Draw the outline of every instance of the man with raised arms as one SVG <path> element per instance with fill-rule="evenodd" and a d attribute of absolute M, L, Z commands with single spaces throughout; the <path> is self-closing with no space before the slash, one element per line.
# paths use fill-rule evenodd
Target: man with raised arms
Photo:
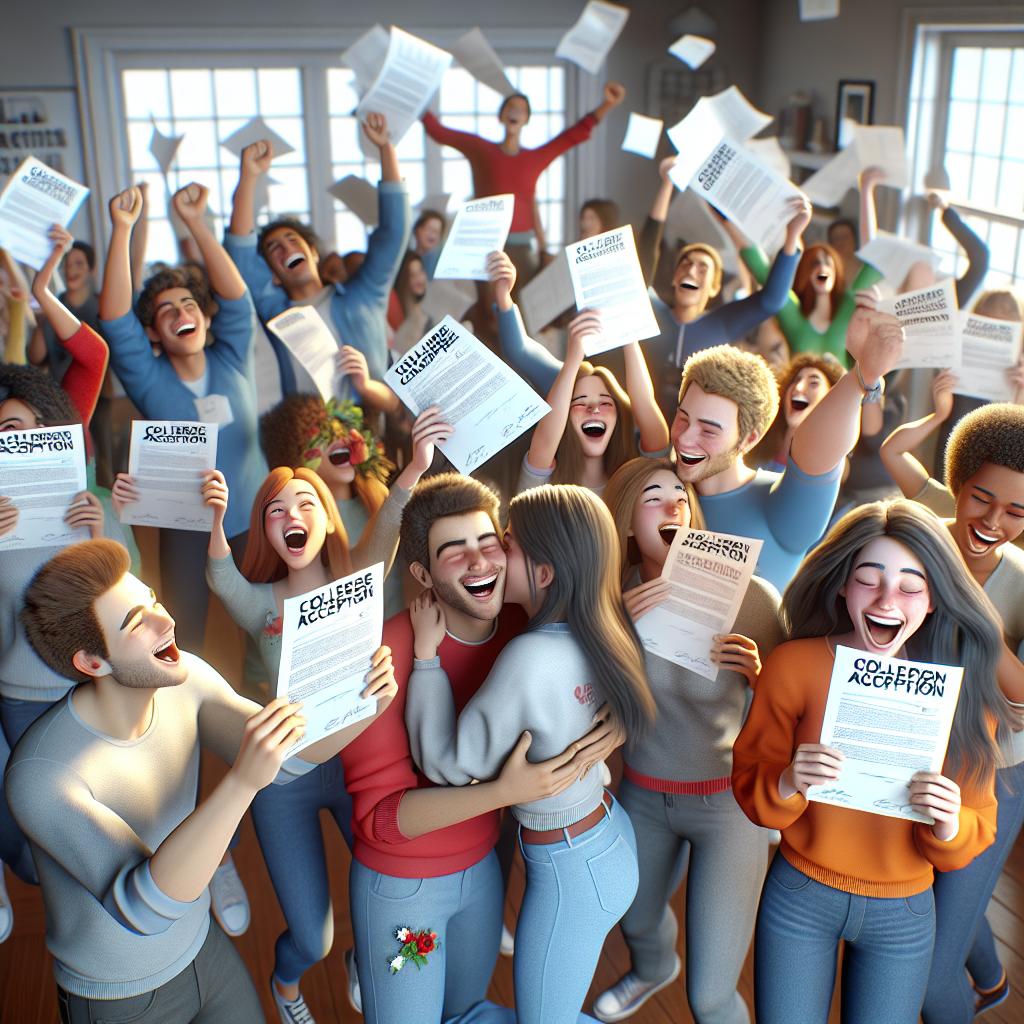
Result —
<path fill-rule="evenodd" d="M 64 549 L 42 567 L 26 590 L 23 620 L 30 643 L 51 669 L 81 683 L 31 727 L 12 756 L 5 780 L 10 807 L 32 847 L 46 909 L 48 947 L 53 957 L 63 1024 L 90 1024 L 104 1020 L 130 1020 L 139 1024 L 199 1022 L 206 1024 L 251 1024 L 263 1015 L 249 975 L 225 934 L 210 919 L 208 885 L 245 810 L 261 787 L 298 777 L 329 758 L 371 724 L 369 718 L 306 747 L 299 757 L 286 756 L 305 729 L 298 707 L 279 698 L 263 708 L 239 696 L 206 662 L 176 648 L 173 620 L 147 585 L 129 573 L 128 552 L 113 541 L 92 540 Z M 378 716 L 395 692 L 389 652 L 384 647 L 375 652 L 364 695 L 379 698 Z M 200 747 L 211 749 L 232 766 L 210 795 L 196 804 Z"/>

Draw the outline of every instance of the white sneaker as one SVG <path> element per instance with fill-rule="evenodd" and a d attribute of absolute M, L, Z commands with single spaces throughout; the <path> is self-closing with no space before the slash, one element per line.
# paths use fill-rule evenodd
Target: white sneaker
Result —
<path fill-rule="evenodd" d="M 250 923 L 250 906 L 244 886 L 230 855 L 225 863 L 220 865 L 216 870 L 210 884 L 211 899 L 213 912 L 219 924 L 228 935 L 236 937 L 246 933 Z"/>
<path fill-rule="evenodd" d="M 631 1016 L 654 994 L 669 985 L 680 975 L 681 963 L 676 955 L 673 971 L 669 977 L 659 982 L 649 982 L 641 980 L 633 971 L 629 972 L 614 986 L 600 995 L 593 1005 L 592 1012 L 600 1020 L 609 1024 L 623 1020 Z"/>
<path fill-rule="evenodd" d="M 513 957 L 515 950 L 515 941 L 514 934 L 503 924 L 499 950 L 501 955 L 505 957 Z"/>
<path fill-rule="evenodd" d="M 348 980 L 347 992 L 350 1004 L 357 1013 L 362 1013 L 361 993 L 355 958 L 355 949 L 349 948 L 344 955 L 344 959 Z"/>
<path fill-rule="evenodd" d="M 13 927 L 13 909 L 6 888 L 2 862 L 0 862 L 0 943 L 4 942 L 11 934 Z"/>
<path fill-rule="evenodd" d="M 281 1024 L 315 1024 L 315 1020 L 311 1014 L 301 994 L 294 1000 L 288 1001 L 280 993 L 272 974 L 270 984 L 274 1001 L 278 1011 Z"/>

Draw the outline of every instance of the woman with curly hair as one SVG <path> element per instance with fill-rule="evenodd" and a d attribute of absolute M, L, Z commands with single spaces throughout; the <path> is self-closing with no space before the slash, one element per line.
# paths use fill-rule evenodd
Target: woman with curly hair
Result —
<path fill-rule="evenodd" d="M 755 999 L 758 1024 L 823 1024 L 829 1017 L 839 942 L 844 940 L 842 1010 L 844 1024 L 915 1021 L 923 1003 L 936 935 L 934 873 L 962 869 L 994 842 L 996 830 L 995 770 L 998 754 L 996 737 L 1005 735 L 1014 719 L 995 682 L 1004 647 L 997 611 L 967 569 L 941 520 L 915 503 L 903 499 L 869 504 L 844 516 L 807 558 L 784 595 L 781 617 L 789 637 L 763 664 L 747 720 L 733 748 L 733 788 L 739 804 L 756 824 L 782 830 L 782 840 L 762 892 L 755 939 Z M 844 753 L 819 741 L 837 644 L 875 655 L 964 667 L 963 677 L 942 772 L 919 771 L 911 779 L 907 803 L 931 824 L 807 800 L 808 787 L 842 778 Z"/>

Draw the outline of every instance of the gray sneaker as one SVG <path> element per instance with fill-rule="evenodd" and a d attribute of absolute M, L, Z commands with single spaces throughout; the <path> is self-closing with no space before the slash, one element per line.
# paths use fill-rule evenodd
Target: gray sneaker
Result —
<path fill-rule="evenodd" d="M 362 1014 L 361 994 L 354 949 L 350 948 L 345 952 L 344 957 L 348 980 L 347 992 L 350 1004 L 358 1013 Z"/>
<path fill-rule="evenodd" d="M 315 1024 L 315 1021 L 304 999 L 300 993 L 297 999 L 290 1001 L 286 1000 L 279 991 L 272 975 L 270 985 L 273 998 L 278 1011 L 281 1024 Z"/>
<path fill-rule="evenodd" d="M 652 996 L 669 985 L 679 976 L 681 969 L 681 962 L 676 955 L 673 969 L 670 975 L 662 981 L 650 982 L 640 979 L 635 972 L 629 972 L 614 986 L 600 995 L 595 1002 L 592 1009 L 594 1015 L 600 1020 L 609 1024 L 624 1020 L 632 1015 Z"/>

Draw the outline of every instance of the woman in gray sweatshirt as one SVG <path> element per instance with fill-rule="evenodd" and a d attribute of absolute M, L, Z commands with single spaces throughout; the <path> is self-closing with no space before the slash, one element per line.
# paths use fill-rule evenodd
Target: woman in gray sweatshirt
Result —
<path fill-rule="evenodd" d="M 640 733 L 654 715 L 654 704 L 644 672 L 642 648 L 622 600 L 618 580 L 618 546 L 609 512 L 591 492 L 574 485 L 544 485 L 518 495 L 510 502 L 504 602 L 521 604 L 531 618 L 528 629 L 505 647 L 480 690 L 458 715 L 449 682 L 435 655 L 446 629 L 443 613 L 429 592 L 412 604 L 416 662 L 409 684 L 406 717 L 413 756 L 427 776 L 439 784 L 460 785 L 493 777 L 524 730 L 532 734 L 531 761 L 555 755 L 592 728 L 594 712 L 606 701 L 629 736 Z M 606 935 L 633 901 L 637 882 L 635 840 L 628 816 L 604 788 L 597 765 L 559 795 L 513 807 L 526 869 L 526 888 L 518 921 L 514 972 L 517 1024 L 576 1024 Z"/>

